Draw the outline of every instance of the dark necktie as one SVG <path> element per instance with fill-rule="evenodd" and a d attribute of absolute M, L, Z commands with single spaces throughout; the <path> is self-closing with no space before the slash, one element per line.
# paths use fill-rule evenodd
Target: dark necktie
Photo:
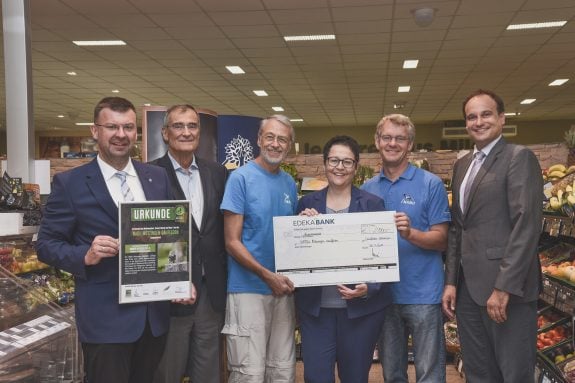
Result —
<path fill-rule="evenodd" d="M 474 159 L 473 159 L 467 180 L 464 191 L 464 212 L 469 205 L 468 198 L 469 200 L 471 187 L 476 176 L 481 166 L 486 155 L 481 151 L 479 151 L 474 154 Z"/>

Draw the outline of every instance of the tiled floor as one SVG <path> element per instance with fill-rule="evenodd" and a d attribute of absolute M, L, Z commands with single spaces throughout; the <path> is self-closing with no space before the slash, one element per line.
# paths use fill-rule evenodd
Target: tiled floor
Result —
<path fill-rule="evenodd" d="M 459 373 L 458 373 L 453 364 L 448 364 L 446 368 L 447 383 L 463 383 L 464 379 L 460 377 Z M 381 365 L 378 363 L 373 363 L 370 372 L 370 376 L 369 383 L 384 383 L 381 370 Z M 303 374 L 303 362 L 297 362 L 296 371 L 296 383 L 304 383 Z M 415 373 L 414 366 L 410 364 L 408 371 L 409 378 L 409 382 L 415 382 Z"/>

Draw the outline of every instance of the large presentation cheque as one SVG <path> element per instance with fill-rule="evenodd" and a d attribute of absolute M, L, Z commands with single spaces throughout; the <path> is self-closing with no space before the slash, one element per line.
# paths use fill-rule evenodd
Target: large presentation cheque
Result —
<path fill-rule="evenodd" d="M 397 232 L 394 219 L 394 211 L 318 215 L 313 217 L 297 216 L 273 217 L 276 273 L 288 276 L 296 287 L 331 285 L 338 284 L 352 284 L 366 282 L 390 282 L 399 281 L 399 270 Z"/>

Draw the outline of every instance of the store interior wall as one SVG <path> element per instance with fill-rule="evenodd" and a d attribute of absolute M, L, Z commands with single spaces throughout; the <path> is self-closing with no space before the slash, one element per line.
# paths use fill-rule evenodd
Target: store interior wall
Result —
<path fill-rule="evenodd" d="M 571 126 L 575 125 L 575 120 L 552 120 L 530 121 L 522 121 L 518 119 L 507 119 L 506 125 L 517 125 L 517 136 L 507 138 L 509 141 L 526 145 L 543 143 L 562 142 L 565 131 L 569 130 Z M 305 154 L 306 152 L 305 147 L 311 150 L 307 154 L 312 153 L 311 148 L 315 146 L 316 152 L 318 147 L 323 147 L 323 144 L 331 137 L 336 135 L 345 134 L 353 136 L 362 147 L 362 152 L 373 151 L 373 143 L 376 123 L 375 121 L 373 126 L 348 128 L 344 127 L 332 128 L 332 127 L 308 129 L 296 127 L 296 141 L 300 143 L 300 153 Z M 427 125 L 420 125 L 416 124 L 416 148 L 419 143 L 424 148 L 426 144 L 430 144 L 433 150 L 440 149 L 443 124 Z"/>
<path fill-rule="evenodd" d="M 299 144 L 301 154 L 307 154 L 320 151 L 326 141 L 332 136 L 344 134 L 353 136 L 360 144 L 363 152 L 374 151 L 373 142 L 373 137 L 375 130 L 375 121 L 373 126 L 349 127 L 328 127 L 307 129 L 303 127 L 295 127 L 296 135 L 296 140 Z M 528 145 L 542 143 L 563 142 L 564 132 L 575 126 L 575 120 L 557 120 L 523 121 L 519 119 L 508 118 L 506 124 L 511 125 L 517 125 L 518 136 L 507 138 L 512 142 Z M 416 146 L 430 144 L 433 150 L 440 149 L 443 124 L 416 125 Z M 40 159 L 39 148 L 39 137 L 90 137 L 90 131 L 88 127 L 81 127 L 73 131 L 56 130 L 52 131 L 36 131 L 36 158 Z M 6 144 L 6 131 L 0 131 L 0 156 L 5 156 L 7 151 Z"/>

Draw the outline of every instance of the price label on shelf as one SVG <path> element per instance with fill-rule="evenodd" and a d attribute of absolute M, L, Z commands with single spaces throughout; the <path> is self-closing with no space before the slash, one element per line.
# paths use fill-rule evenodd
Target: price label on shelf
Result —
<path fill-rule="evenodd" d="M 556 303 L 555 307 L 561 311 L 565 313 L 575 313 L 575 289 L 565 286 L 561 286 L 557 293 Z"/>

